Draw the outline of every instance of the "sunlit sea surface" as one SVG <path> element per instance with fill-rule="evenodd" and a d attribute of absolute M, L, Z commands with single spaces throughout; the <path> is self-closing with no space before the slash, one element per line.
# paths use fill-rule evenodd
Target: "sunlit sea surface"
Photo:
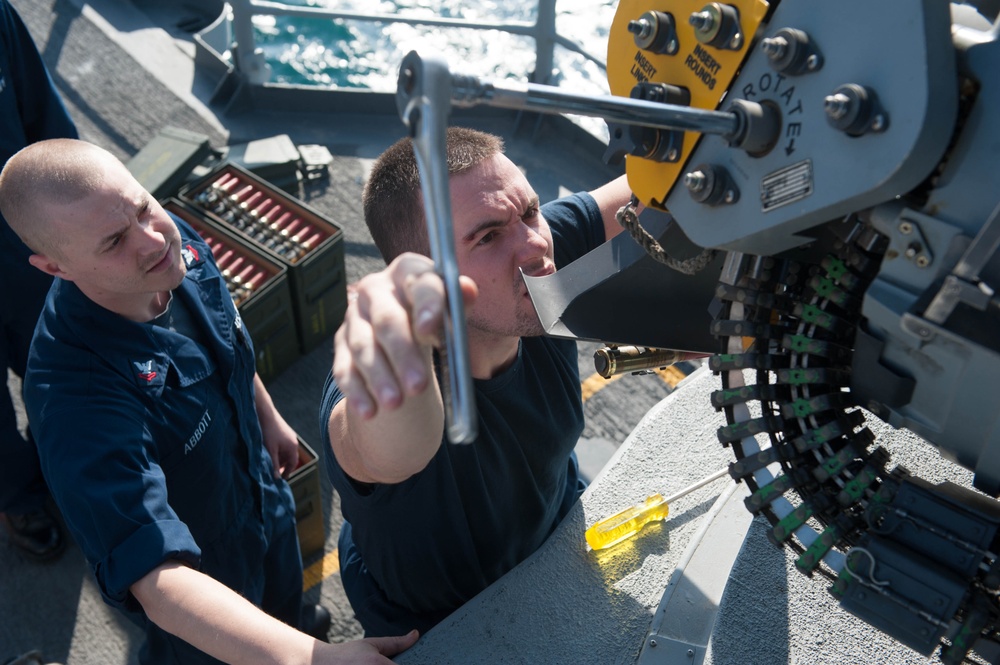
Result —
<path fill-rule="evenodd" d="M 272 71 L 272 82 L 342 88 L 365 88 L 383 92 L 395 91 L 399 64 L 407 52 L 422 49 L 443 54 L 453 72 L 477 75 L 484 78 L 526 80 L 534 68 L 535 46 L 533 38 L 497 31 L 294 17 L 255 16 L 254 21 L 258 43 Z M 538 18 L 535 0 L 383 0 L 285 0 L 286 4 L 328 8 L 336 11 L 420 17 L 460 18 L 484 23 L 533 22 Z M 618 1 L 600 0 L 557 0 L 556 32 L 582 46 L 585 51 L 606 62 L 608 35 Z M 555 69 L 551 83 L 582 94 L 609 94 L 605 70 L 579 54 L 557 45 L 554 53 Z M 576 118 L 589 130 L 606 139 L 608 133 L 602 120 Z"/>

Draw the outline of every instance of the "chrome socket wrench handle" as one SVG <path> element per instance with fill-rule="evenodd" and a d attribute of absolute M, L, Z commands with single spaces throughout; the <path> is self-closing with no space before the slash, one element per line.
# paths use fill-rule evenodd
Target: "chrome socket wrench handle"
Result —
<path fill-rule="evenodd" d="M 508 80 L 489 80 L 470 75 L 452 74 L 450 78 L 451 105 L 458 107 L 472 107 L 481 105 L 547 114 L 572 114 L 602 118 L 609 122 L 678 131 L 687 131 L 719 136 L 731 146 L 754 154 L 772 146 L 777 139 L 781 126 L 780 112 L 770 106 L 746 100 L 734 100 L 724 112 L 651 100 L 609 95 L 588 95 L 572 93 L 555 86 Z"/>
<path fill-rule="evenodd" d="M 555 86 L 507 80 L 489 80 L 469 75 L 455 74 L 452 78 L 452 103 L 459 107 L 472 107 L 481 105 L 550 114 L 566 113 L 594 117 L 629 125 L 638 125 L 664 129 L 690 131 L 722 136 L 728 140 L 736 139 L 743 130 L 743 122 L 736 111 L 716 111 L 654 101 L 607 95 L 587 95 L 572 93 Z"/>
<path fill-rule="evenodd" d="M 451 76 L 446 62 L 440 58 L 423 56 L 411 51 L 404 59 L 400 68 L 396 101 L 402 121 L 409 129 L 421 178 L 421 186 L 432 259 L 445 287 L 446 309 L 444 320 L 445 350 L 440 354 L 442 374 L 441 386 L 446 418 L 446 430 L 449 441 L 455 444 L 470 443 L 477 437 L 477 415 L 470 367 L 463 301 L 454 244 L 448 169 L 446 161 L 446 133 L 451 104 Z"/>

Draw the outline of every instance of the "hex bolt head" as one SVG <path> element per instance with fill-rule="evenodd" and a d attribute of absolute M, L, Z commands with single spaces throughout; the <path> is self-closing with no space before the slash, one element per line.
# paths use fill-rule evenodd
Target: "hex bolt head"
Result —
<path fill-rule="evenodd" d="M 772 60 L 778 60 L 785 56 L 788 48 L 788 40 L 781 36 L 777 36 L 772 38 L 766 38 L 761 41 L 761 50 Z"/>
<path fill-rule="evenodd" d="M 686 188 L 692 192 L 699 192 L 703 190 L 707 183 L 707 176 L 703 171 L 697 170 L 685 174 L 683 181 Z"/>
<path fill-rule="evenodd" d="M 647 38 L 650 34 L 652 27 L 649 21 L 644 18 L 629 21 L 627 28 L 629 32 L 641 38 Z"/>
<path fill-rule="evenodd" d="M 879 103 L 877 93 L 872 89 L 856 83 L 847 83 L 840 86 L 824 99 L 824 106 L 829 124 L 850 136 L 858 137 L 870 132 L 885 131 L 890 121 Z"/>
<path fill-rule="evenodd" d="M 689 17 L 689 24 L 695 28 L 695 30 L 702 32 L 709 32 L 715 27 L 715 20 L 713 14 L 707 11 L 701 11 L 699 12 L 693 12 Z"/>
<path fill-rule="evenodd" d="M 691 197 L 696 203 L 700 203 L 710 206 L 717 206 L 727 202 L 734 203 L 739 200 L 740 192 L 727 170 L 724 166 L 704 163 L 698 165 L 684 175 L 683 179 Z"/>
<path fill-rule="evenodd" d="M 792 76 L 798 76 L 817 69 L 821 63 L 821 57 L 808 32 L 795 28 L 783 27 L 770 37 L 761 40 L 761 47 L 767 56 L 769 65 L 774 71 Z"/>
<path fill-rule="evenodd" d="M 841 119 L 848 113 L 851 101 L 849 97 L 841 92 L 824 97 L 824 109 L 827 115 L 834 119 Z"/>
<path fill-rule="evenodd" d="M 630 21 L 627 25 L 628 31 L 634 35 L 634 42 L 638 48 L 660 54 L 675 54 L 678 49 L 675 21 L 672 14 L 651 10 L 643 13 L 639 18 Z"/>

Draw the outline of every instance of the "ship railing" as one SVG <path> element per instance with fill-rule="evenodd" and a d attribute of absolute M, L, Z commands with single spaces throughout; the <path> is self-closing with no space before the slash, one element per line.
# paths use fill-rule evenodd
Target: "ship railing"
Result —
<path fill-rule="evenodd" d="M 336 21 L 352 21 L 480 30 L 497 30 L 534 39 L 535 45 L 535 70 L 528 75 L 531 81 L 537 83 L 550 83 L 554 66 L 555 47 L 559 46 L 578 54 L 606 72 L 606 63 L 604 59 L 589 52 L 581 45 L 556 30 L 556 0 L 538 0 L 536 22 L 516 21 L 483 22 L 457 18 L 410 16 L 398 14 L 346 12 L 324 7 L 291 5 L 267 0 L 228 0 L 229 8 L 216 23 L 225 22 L 225 31 L 216 30 L 214 49 L 220 53 L 229 52 L 233 68 L 238 76 L 251 84 L 260 85 L 269 83 L 270 73 L 261 49 L 257 48 L 253 23 L 254 16 L 295 17 Z M 232 42 L 227 44 L 219 42 L 219 34 Z"/>

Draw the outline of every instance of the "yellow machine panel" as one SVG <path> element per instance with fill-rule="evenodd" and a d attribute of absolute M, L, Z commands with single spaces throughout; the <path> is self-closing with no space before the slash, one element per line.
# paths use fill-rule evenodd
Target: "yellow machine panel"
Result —
<path fill-rule="evenodd" d="M 767 13 L 769 4 L 762 0 L 734 0 L 729 3 L 706 3 L 702 0 L 621 0 L 610 30 L 607 62 L 609 87 L 613 95 L 631 97 L 637 85 L 647 82 L 668 84 L 684 90 L 690 95 L 689 106 L 712 110 L 716 110 L 743 62 L 757 30 Z M 685 132 L 678 150 L 668 150 L 669 157 L 659 160 L 631 154 L 626 157 L 626 170 L 632 191 L 646 205 L 664 209 L 663 203 L 700 137 L 700 132 Z"/>

